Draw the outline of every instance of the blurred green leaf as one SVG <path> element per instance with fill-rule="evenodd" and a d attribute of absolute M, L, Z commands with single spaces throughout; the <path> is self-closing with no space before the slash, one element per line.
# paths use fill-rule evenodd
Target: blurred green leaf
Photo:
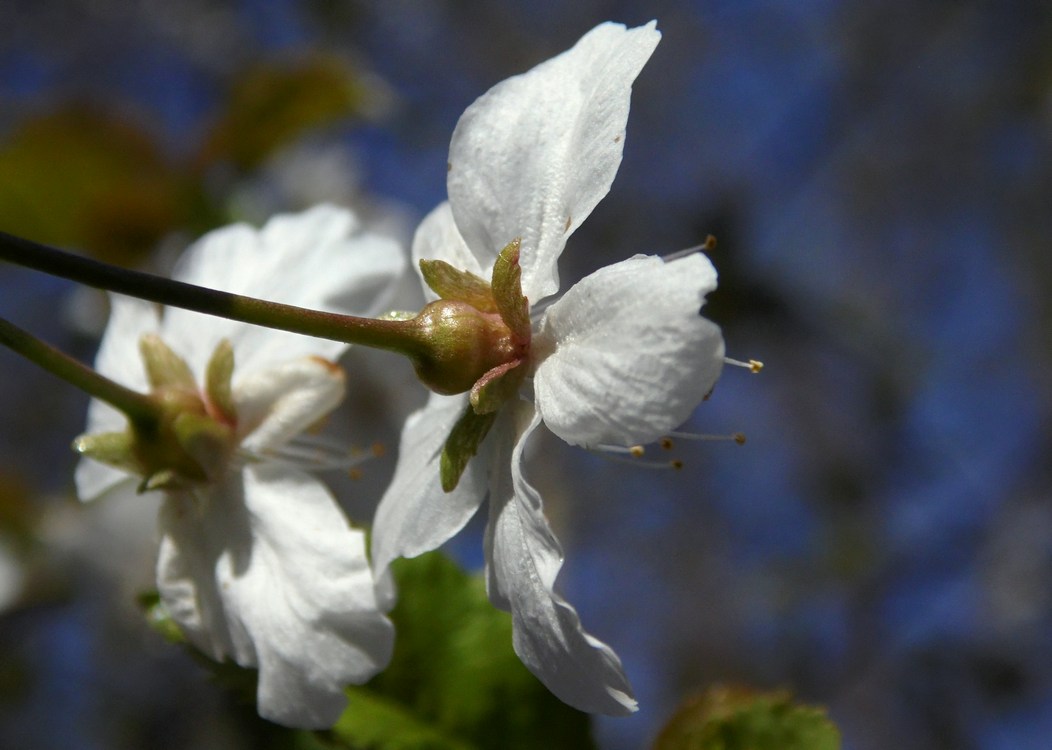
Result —
<path fill-rule="evenodd" d="M 685 702 L 668 722 L 653 745 L 653 750 L 839 750 L 840 734 L 823 709 L 796 704 L 787 691 L 755 692 L 744 688 L 716 687 Z"/>
<path fill-rule="evenodd" d="M 335 56 L 316 54 L 294 63 L 264 62 L 250 69 L 232 85 L 225 110 L 218 118 L 205 141 L 199 159 L 202 166 L 218 161 L 228 161 L 244 171 L 257 166 L 271 154 L 308 131 L 373 109 L 378 93 L 347 62 Z"/>
<path fill-rule="evenodd" d="M 362 750 L 396 750 L 418 748 L 469 750 L 583 749 L 592 747 L 589 717 L 557 700 L 521 663 L 511 648 L 511 616 L 492 607 L 479 577 L 469 576 L 441 553 L 431 553 L 414 559 L 396 561 L 394 571 L 400 590 L 399 603 L 391 615 L 398 631 L 393 663 L 366 686 L 351 691 L 352 701 L 334 731 L 350 747 Z"/>
<path fill-rule="evenodd" d="M 46 243 L 80 248 L 102 259 L 123 265 L 132 265 L 173 227 L 186 219 L 189 191 L 179 174 L 167 163 L 152 136 L 132 121 L 98 108 L 70 104 L 53 112 L 21 121 L 0 146 L 0 229 Z"/>

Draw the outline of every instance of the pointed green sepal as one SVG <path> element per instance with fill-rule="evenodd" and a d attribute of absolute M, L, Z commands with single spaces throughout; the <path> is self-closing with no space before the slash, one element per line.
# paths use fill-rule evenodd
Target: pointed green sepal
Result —
<path fill-rule="evenodd" d="M 109 432 L 103 433 L 81 435 L 73 441 L 72 448 L 76 453 L 104 464 L 133 473 L 139 473 L 141 469 L 135 455 L 133 438 L 129 432 Z"/>
<path fill-rule="evenodd" d="M 481 312 L 494 313 L 498 311 L 490 285 L 483 279 L 467 271 L 459 270 L 442 260 L 422 260 L 418 262 L 424 282 L 441 298 L 445 299 L 466 302 Z"/>
<path fill-rule="evenodd" d="M 492 426 L 497 413 L 477 414 L 470 406 L 454 426 L 443 448 L 440 460 L 440 476 L 442 488 L 445 492 L 451 492 L 457 485 L 469 461 L 477 452 L 480 445 Z"/>
<path fill-rule="evenodd" d="M 216 347 L 207 366 L 205 376 L 205 393 L 208 403 L 219 415 L 225 421 L 232 424 L 236 422 L 236 408 L 233 400 L 231 383 L 234 366 L 234 353 L 230 340 L 224 339 Z"/>
<path fill-rule="evenodd" d="M 197 387 L 193 374 L 186 362 L 177 354 L 156 334 L 146 334 L 140 339 L 139 347 L 149 385 L 151 390 L 168 389 L 179 389 L 196 391 Z"/>
<path fill-rule="evenodd" d="M 496 411 L 506 402 L 515 396 L 526 374 L 526 369 L 523 365 L 524 360 L 520 359 L 494 367 L 475 383 L 470 392 L 470 402 L 475 413 L 481 415 L 488 414 Z"/>
<path fill-rule="evenodd" d="M 529 313 L 529 301 L 523 294 L 521 284 L 521 267 L 519 263 L 520 239 L 515 239 L 502 250 L 494 264 L 492 275 L 492 293 L 499 313 L 517 341 L 521 343 L 529 343 L 531 336 L 531 323 Z"/>

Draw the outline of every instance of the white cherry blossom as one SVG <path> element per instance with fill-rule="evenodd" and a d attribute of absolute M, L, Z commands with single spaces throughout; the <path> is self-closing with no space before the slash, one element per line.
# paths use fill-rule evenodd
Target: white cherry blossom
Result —
<path fill-rule="evenodd" d="M 230 432 L 229 451 L 194 453 L 208 471 L 207 481 L 176 481 L 163 485 L 157 584 L 163 604 L 190 642 L 215 659 L 258 669 L 258 710 L 262 717 L 290 726 L 315 729 L 332 726 L 346 705 L 344 686 L 366 681 L 389 662 L 393 639 L 392 625 L 379 610 L 362 531 L 354 529 L 326 487 L 289 456 L 301 433 L 327 415 L 343 399 L 344 371 L 333 362 L 347 345 L 268 329 L 113 295 L 111 317 L 95 363 L 99 373 L 143 393 L 151 390 L 145 366 L 172 352 L 185 363 L 191 376 L 185 397 Z M 371 316 L 384 311 L 405 263 L 402 250 L 391 240 L 362 231 L 353 213 L 331 206 L 319 206 L 300 214 L 275 216 L 260 230 L 244 225 L 229 226 L 206 235 L 186 252 L 172 276 L 178 280 L 304 307 Z M 75 475 L 81 499 L 133 491 L 142 478 L 83 457 Z M 103 402 L 91 402 L 87 433 L 118 433 L 127 427 L 124 416 Z M 228 345 L 233 356 L 233 372 L 227 372 L 226 386 L 207 385 L 209 362 Z"/>
<path fill-rule="evenodd" d="M 716 287 L 716 273 L 706 257 L 696 254 L 667 262 L 656 256 L 637 256 L 593 273 L 543 309 L 535 304 L 559 290 L 557 262 L 568 238 L 609 190 L 621 159 L 632 83 L 660 40 L 654 24 L 632 29 L 607 22 L 585 35 L 572 49 L 491 89 L 468 108 L 455 128 L 450 147 L 447 202 L 436 208 L 419 226 L 412 249 L 416 260 L 442 261 L 487 280 L 503 248 L 517 241 L 522 292 L 532 305 L 516 394 L 503 402 L 454 487 L 446 493 L 440 480 L 443 449 L 452 430 L 472 408 L 469 396 L 434 396 L 406 422 L 393 483 L 383 498 L 374 523 L 373 554 L 378 576 L 396 556 L 411 557 L 435 548 L 456 534 L 489 496 L 489 518 L 485 541 L 487 587 L 492 603 L 512 613 L 515 650 L 526 665 L 562 700 L 590 713 L 626 714 L 637 706 L 617 655 L 606 645 L 584 631 L 574 608 L 554 590 L 563 553 L 545 518 L 541 498 L 522 473 L 525 443 L 541 423 L 571 444 L 594 448 L 652 442 L 683 422 L 714 385 L 723 365 L 723 339 L 717 326 L 699 315 L 706 294 Z"/>

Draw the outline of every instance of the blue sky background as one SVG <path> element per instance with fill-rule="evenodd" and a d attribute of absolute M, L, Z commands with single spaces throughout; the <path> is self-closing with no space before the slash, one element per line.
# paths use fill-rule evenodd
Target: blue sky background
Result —
<path fill-rule="evenodd" d="M 716 234 L 720 289 L 710 297 L 709 316 L 723 326 L 730 356 L 765 360 L 762 376 L 729 370 L 685 430 L 748 434 L 748 444 L 679 444 L 680 473 L 627 466 L 543 438 L 529 466 L 567 550 L 562 585 L 589 628 L 619 651 L 641 702 L 637 716 L 597 721 L 599 744 L 609 750 L 642 747 L 683 697 L 718 682 L 790 688 L 803 700 L 827 705 L 851 749 L 1045 748 L 1052 733 L 1052 527 L 1049 341 L 1052 216 L 1052 10 L 1033 2 L 599 2 L 258 2 L 6 2 L 0 12 L 0 141 L 72 102 L 112 114 L 151 142 L 173 170 L 186 167 L 241 71 L 254 64 L 328 53 L 374 75 L 373 111 L 314 132 L 280 162 L 238 175 L 215 163 L 200 173 L 213 201 L 234 216 L 256 219 L 318 199 L 367 201 L 403 216 L 402 233 L 443 198 L 447 142 L 460 112 L 489 86 L 562 50 L 599 21 L 657 22 L 664 39 L 635 85 L 624 161 L 612 191 L 571 240 L 561 264 L 565 284 L 633 253 L 669 253 Z M 32 572 L 28 593 L 0 617 L 0 743 L 47 748 L 131 747 L 163 724 L 168 747 L 252 745 L 199 670 L 140 626 L 131 607 L 111 603 L 127 592 L 97 557 L 101 511 L 72 504 L 69 441 L 82 427 L 84 399 L 2 351 L 1 495 L 35 524 L 32 544 L 14 544 Z M 88 360 L 93 352 L 92 301 L 68 283 L 0 266 L 0 314 Z M 414 397 L 388 400 L 394 412 L 357 418 L 356 439 L 373 434 L 389 440 Z M 409 369 L 379 354 L 360 363 L 365 378 Z M 338 154 L 350 168 L 290 185 L 289 173 L 310 174 Z M 467 563 L 481 560 L 476 528 L 453 547 Z M 367 509 L 390 465 L 383 464 L 354 506 Z M 176 731 L 158 717 L 170 709 L 194 722 Z M 0 170 L 0 190 L 29 178 Z M 7 211 L 5 230 L 20 232 L 18 211 Z"/>

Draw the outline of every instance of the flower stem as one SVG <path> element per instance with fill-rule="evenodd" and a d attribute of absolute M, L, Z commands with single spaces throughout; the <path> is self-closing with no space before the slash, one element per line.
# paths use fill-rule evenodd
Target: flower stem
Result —
<path fill-rule="evenodd" d="M 44 369 L 93 396 L 108 403 L 125 414 L 131 421 L 141 424 L 153 423 L 158 417 L 158 407 L 150 397 L 127 388 L 101 375 L 97 372 L 4 319 L 0 317 L 0 343 L 15 351 Z"/>
<path fill-rule="evenodd" d="M 410 321 L 372 319 L 317 311 L 206 288 L 114 266 L 0 232 L 0 259 L 98 288 L 159 303 L 266 327 L 397 352 L 413 358 L 428 355 L 429 346 L 418 326 Z"/>

